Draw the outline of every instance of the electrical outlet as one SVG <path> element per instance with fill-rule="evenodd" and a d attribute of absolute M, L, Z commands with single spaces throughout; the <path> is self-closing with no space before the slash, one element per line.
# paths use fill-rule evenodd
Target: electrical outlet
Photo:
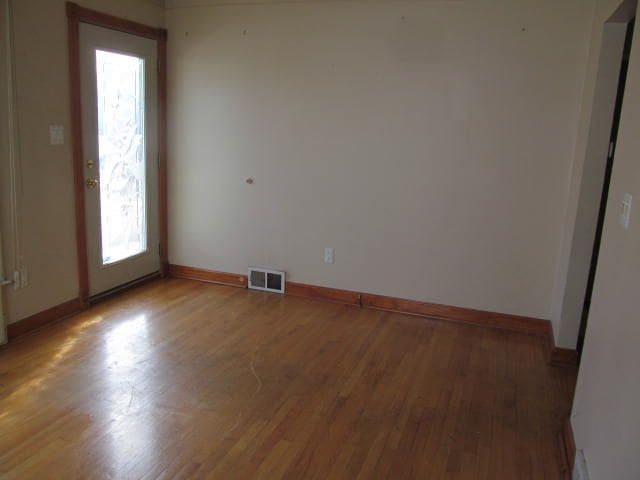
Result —
<path fill-rule="evenodd" d="M 334 262 L 334 248 L 325 248 L 324 257 L 324 262 L 328 264 L 333 264 Z"/>

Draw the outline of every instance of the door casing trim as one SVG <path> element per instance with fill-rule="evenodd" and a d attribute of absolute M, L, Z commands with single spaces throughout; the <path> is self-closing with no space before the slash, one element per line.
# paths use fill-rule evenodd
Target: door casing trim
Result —
<path fill-rule="evenodd" d="M 84 149 L 82 139 L 81 89 L 79 25 L 85 23 L 150 39 L 157 41 L 158 57 L 158 150 L 159 158 L 158 187 L 160 273 L 162 277 L 166 276 L 168 269 L 167 171 L 167 137 L 166 133 L 167 119 L 167 29 L 153 27 L 82 7 L 72 2 L 67 2 L 69 69 L 70 80 L 71 136 L 73 162 L 75 217 L 75 232 L 77 248 L 77 261 L 79 292 L 79 298 L 85 307 L 89 302 L 89 275 L 86 232 L 86 208 L 84 194 Z"/>

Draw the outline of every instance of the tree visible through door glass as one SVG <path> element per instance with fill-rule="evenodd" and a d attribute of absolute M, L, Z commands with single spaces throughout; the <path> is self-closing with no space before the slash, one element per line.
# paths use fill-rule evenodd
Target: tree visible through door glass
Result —
<path fill-rule="evenodd" d="M 147 248 L 145 126 L 144 60 L 138 57 L 100 50 L 96 50 L 99 168 L 102 264 L 110 264 L 144 252 Z"/>

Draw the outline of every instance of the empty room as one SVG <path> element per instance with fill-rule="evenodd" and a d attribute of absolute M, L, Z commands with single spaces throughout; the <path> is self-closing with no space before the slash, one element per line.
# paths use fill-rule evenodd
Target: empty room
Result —
<path fill-rule="evenodd" d="M 640 360 L 637 300 L 640 282 L 640 31 L 636 26 L 636 0 L 0 0 L 0 479 L 296 479 L 640 480 L 640 381 L 635 366 Z"/>

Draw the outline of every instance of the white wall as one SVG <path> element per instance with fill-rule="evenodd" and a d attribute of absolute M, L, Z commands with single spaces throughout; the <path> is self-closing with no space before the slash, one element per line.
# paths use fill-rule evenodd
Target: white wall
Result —
<path fill-rule="evenodd" d="M 250 263 L 284 268 L 294 281 L 550 319 L 567 205 L 591 27 L 592 3 L 581 0 L 510 1 L 487 0 L 470 2 L 318 2 L 265 5 L 224 5 L 168 9 L 166 21 L 169 32 L 170 262 L 241 274 Z M 323 247 L 335 247 L 336 264 L 327 266 L 323 261 Z M 170 0 L 169 8 L 195 2 Z M 252 187 L 244 183 L 247 176 L 256 179 Z"/>
<path fill-rule="evenodd" d="M 640 401 L 640 384 L 637 367 L 640 360 L 640 323 L 638 319 L 637 299 L 639 294 L 640 260 L 640 156 L 640 138 L 637 133 L 640 126 L 640 29 L 636 29 L 632 51 L 608 206 L 599 263 L 586 338 L 572 413 L 572 421 L 577 448 L 584 451 L 592 480 L 637 480 L 640 476 L 640 462 L 637 449 L 640 444 L 640 417 L 637 412 Z M 592 61 L 598 58 L 603 24 L 620 2 L 612 0 L 598 0 L 593 37 Z M 622 229 L 617 222 L 623 193 L 634 194 L 634 206 L 629 230 Z"/>
<path fill-rule="evenodd" d="M 22 179 L 19 199 L 21 218 L 21 250 L 24 267 L 28 269 L 29 286 L 16 292 L 5 288 L 6 312 L 10 323 L 77 297 L 78 287 L 75 245 L 71 145 L 69 141 L 70 112 L 67 47 L 67 23 L 64 0 L 14 0 L 15 43 L 20 166 Z M 165 12 L 157 0 L 83 0 L 76 2 L 84 6 L 156 26 L 162 26 Z M 0 212 L 5 254 L 5 271 L 10 272 L 14 267 L 14 233 L 11 225 L 6 186 L 8 175 L 8 159 L 4 155 L 0 160 L 1 195 Z M 48 129 L 51 124 L 65 126 L 68 141 L 64 147 L 49 146 Z"/>

